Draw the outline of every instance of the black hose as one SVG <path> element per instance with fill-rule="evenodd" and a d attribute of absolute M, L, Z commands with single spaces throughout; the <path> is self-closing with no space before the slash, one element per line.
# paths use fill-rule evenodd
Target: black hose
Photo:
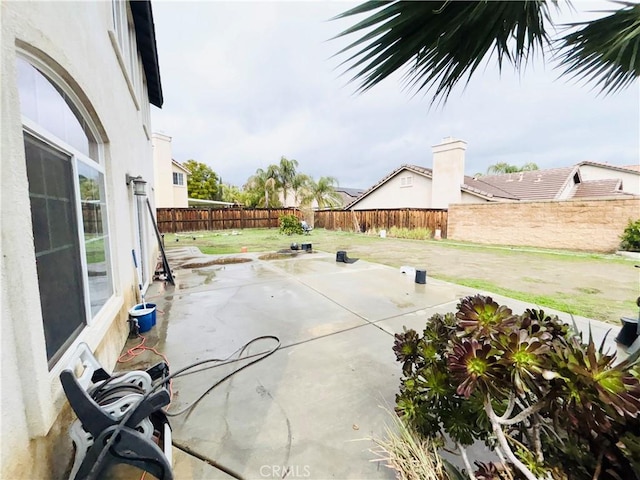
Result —
<path fill-rule="evenodd" d="M 201 400 L 216 387 L 237 373 L 243 370 L 253 364 L 263 360 L 277 351 L 281 343 L 278 337 L 270 335 L 256 337 L 249 341 L 240 349 L 240 353 L 246 350 L 249 346 L 257 341 L 265 339 L 271 339 L 276 341 L 277 345 L 269 351 L 247 357 L 232 360 L 221 363 L 221 359 L 207 359 L 196 362 L 181 369 L 166 377 L 159 382 L 148 392 L 143 396 L 127 411 L 103 448 L 88 474 L 85 480 L 96 480 L 100 470 L 100 466 L 104 459 L 108 451 L 112 448 L 114 443 L 128 421 L 142 402 L 146 401 L 152 394 L 162 386 L 168 383 L 171 379 L 176 378 L 191 369 L 208 363 L 217 362 L 219 366 L 257 356 L 257 359 L 235 370 L 221 379 L 200 396 L 197 400 L 187 407 L 184 411 L 192 409 Z M 180 412 L 173 415 L 174 416 L 184 412 Z M 242 478 L 237 476 L 234 478 Z"/>

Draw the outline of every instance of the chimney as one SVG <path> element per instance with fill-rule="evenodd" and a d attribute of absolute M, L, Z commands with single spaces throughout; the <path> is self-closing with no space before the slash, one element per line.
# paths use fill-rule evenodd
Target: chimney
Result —
<path fill-rule="evenodd" d="M 446 209 L 452 203 L 461 203 L 461 186 L 464 182 L 465 158 L 466 142 L 462 140 L 457 140 L 452 137 L 448 137 L 443 139 L 441 143 L 432 147 L 433 151 L 433 164 L 431 208 L 439 208 Z"/>

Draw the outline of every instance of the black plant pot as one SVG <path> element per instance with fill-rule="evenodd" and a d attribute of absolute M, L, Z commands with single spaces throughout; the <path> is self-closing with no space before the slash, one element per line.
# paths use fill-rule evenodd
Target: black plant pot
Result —
<path fill-rule="evenodd" d="M 639 327 L 637 318 L 621 317 L 622 327 L 620 331 L 615 340 L 618 343 L 626 347 L 630 347 L 639 336 Z"/>

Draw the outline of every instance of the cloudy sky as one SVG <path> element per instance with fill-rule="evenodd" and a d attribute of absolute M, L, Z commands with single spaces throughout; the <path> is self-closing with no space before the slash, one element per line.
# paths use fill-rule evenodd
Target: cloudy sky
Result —
<path fill-rule="evenodd" d="M 277 162 L 282 155 L 299 161 L 299 171 L 315 176 L 335 176 L 343 187 L 367 188 L 399 165 L 407 163 L 431 167 L 431 147 L 449 135 L 467 141 L 466 172 L 472 175 L 499 161 L 518 165 L 534 161 L 541 168 L 567 166 L 586 160 L 622 165 L 638 163 L 640 136 L 639 83 L 607 98 L 578 83 L 561 78 L 551 63 L 535 62 L 520 76 L 506 68 L 500 76 L 493 63 L 475 74 L 467 88 L 456 88 L 444 106 L 430 107 L 429 97 L 404 91 L 398 77 L 389 79 L 366 93 L 358 95 L 334 56 L 347 41 L 330 39 L 355 22 L 351 20 L 328 21 L 355 4 L 343 2 L 177 2 L 155 1 L 153 5 L 164 99 L 163 109 L 152 109 L 153 130 L 172 136 L 173 157 L 180 162 L 192 159 L 209 164 L 227 183 L 242 185 L 255 170 Z M 573 2 L 579 12 L 561 17 L 564 22 L 586 17 L 584 11 L 603 7 L 603 3 Z"/>

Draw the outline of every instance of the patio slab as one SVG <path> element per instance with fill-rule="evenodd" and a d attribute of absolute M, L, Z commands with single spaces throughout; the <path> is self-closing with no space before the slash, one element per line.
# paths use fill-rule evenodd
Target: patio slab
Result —
<path fill-rule="evenodd" d="M 240 474 L 243 478 L 393 479 L 393 472 L 373 460 L 371 437 L 384 437 L 384 426 L 391 419 L 383 407 L 393 408 L 401 372 L 391 349 L 394 335 L 405 325 L 420 331 L 432 314 L 454 311 L 460 298 L 478 291 L 429 278 L 420 286 L 397 269 L 363 261 L 352 264 L 337 264 L 333 255 L 316 253 L 275 260 L 259 260 L 260 254 L 249 254 L 250 263 L 175 268 L 176 287 L 154 282 L 146 296 L 158 306 L 158 325 L 146 334 L 148 343 L 167 355 L 172 371 L 208 357 L 225 358 L 254 337 L 274 334 L 282 340 L 281 348 L 263 361 L 243 370 L 209 394 L 187 415 L 172 418 L 174 440 Z M 228 365 L 176 379 L 172 412 L 181 409 L 240 364 Z M 175 478 L 209 479 L 230 478 L 227 474 L 174 449 Z M 177 259 L 183 265 L 203 263 L 211 258 L 190 249 L 168 250 L 170 264 Z M 497 301 L 508 305 L 517 313 L 534 306 L 495 295 Z M 251 347 L 249 354 L 267 350 L 272 345 L 266 339 Z M 125 368 L 136 368 L 138 363 L 156 361 L 145 353 Z M 608 327 L 592 321 L 599 335 Z M 576 319 L 581 329 L 587 325 L 588 319 Z M 618 332 L 614 326 L 610 341 Z"/>

